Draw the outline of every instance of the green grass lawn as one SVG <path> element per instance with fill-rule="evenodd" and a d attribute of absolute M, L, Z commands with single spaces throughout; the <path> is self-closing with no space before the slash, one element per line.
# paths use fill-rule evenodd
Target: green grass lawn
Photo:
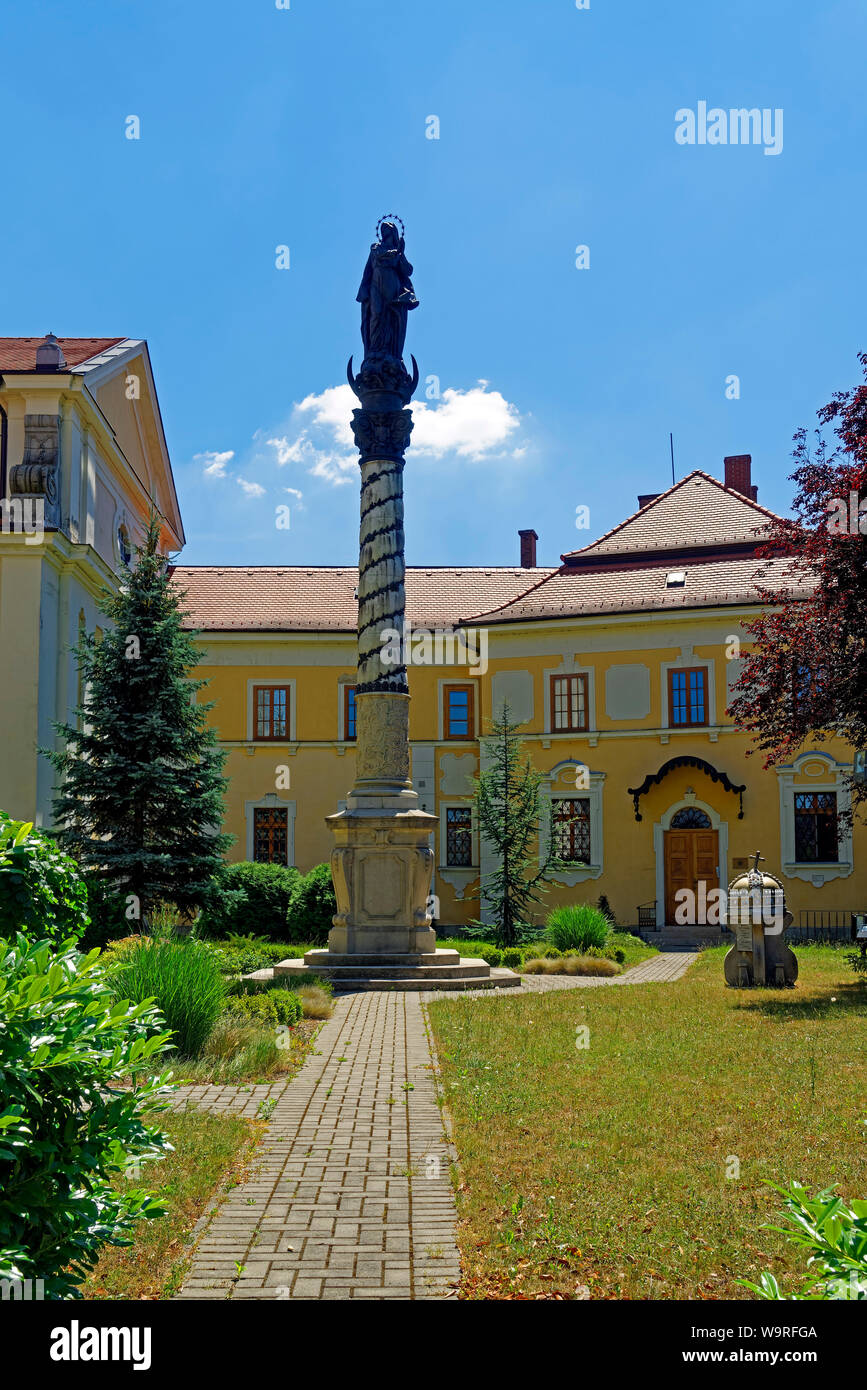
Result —
<path fill-rule="evenodd" d="M 814 1188 L 837 1184 L 845 1197 L 867 1197 L 865 1106 L 867 1077 L 867 995 L 836 950 L 811 948 L 799 952 L 801 975 L 795 990 L 735 992 L 722 984 L 723 948 L 706 951 L 678 983 L 597 988 L 477 1002 L 444 999 L 429 1006 L 461 1163 L 458 1199 L 465 1298 L 585 1296 L 621 1299 L 710 1299 L 751 1297 L 736 1281 L 770 1269 L 788 1292 L 802 1284 L 804 1256 L 762 1223 L 778 1220 L 780 1201 L 763 1179 L 784 1184 L 795 1178 Z M 589 1048 L 576 1049 L 576 1027 L 589 1027 Z M 726 1177 L 738 1160 L 740 1178 Z"/>
<path fill-rule="evenodd" d="M 168 1134 L 175 1150 L 163 1160 L 142 1165 L 141 1177 L 118 1186 L 144 1188 L 156 1195 L 167 1210 L 166 1216 L 138 1222 L 131 1247 L 105 1247 L 99 1261 L 81 1288 L 84 1299 L 107 1300 L 156 1300 L 172 1297 L 180 1287 L 188 1260 L 185 1245 L 198 1218 L 217 1203 L 229 1188 L 236 1185 L 263 1125 L 227 1115 L 214 1115 L 190 1110 L 186 1112 L 169 1112 L 159 1118 L 160 1127 Z"/>

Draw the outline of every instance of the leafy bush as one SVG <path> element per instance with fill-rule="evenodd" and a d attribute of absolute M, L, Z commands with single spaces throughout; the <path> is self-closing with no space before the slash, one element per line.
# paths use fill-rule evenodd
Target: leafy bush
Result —
<path fill-rule="evenodd" d="M 298 870 L 284 865 L 269 863 L 240 862 L 224 865 L 214 883 L 213 889 L 199 919 L 199 932 L 216 937 L 227 937 L 233 934 L 254 935 L 276 941 L 287 939 L 287 914 L 301 880 Z"/>
<path fill-rule="evenodd" d="M 549 915 L 546 926 L 545 939 L 562 951 L 582 953 L 589 947 L 594 946 L 603 949 L 607 943 L 610 927 L 609 921 L 599 909 L 588 904 L 577 904 L 555 908 Z"/>
<path fill-rule="evenodd" d="M 173 1046 L 184 1056 L 198 1056 L 223 1007 L 225 987 L 217 962 L 205 943 L 195 939 L 183 940 L 162 939 L 142 939 L 139 945 L 122 954 L 117 963 L 109 968 L 107 978 L 116 999 L 140 1003 L 153 998 L 173 1035 Z"/>
<path fill-rule="evenodd" d="M 322 864 L 313 868 L 301 879 L 289 908 L 287 919 L 287 936 L 291 942 L 308 942 L 316 946 L 325 946 L 337 908 L 329 864 Z"/>
<path fill-rule="evenodd" d="M 291 1026 L 303 1017 L 303 1007 L 298 992 L 290 989 L 274 988 L 258 993 L 235 996 L 227 1001 L 227 1008 L 231 1013 L 261 1024 L 282 1024 Z"/>
<path fill-rule="evenodd" d="M 90 925 L 87 891 L 75 861 L 61 850 L 51 838 L 35 830 L 32 824 L 13 820 L 0 811 L 0 938 L 11 940 L 19 931 L 32 940 L 51 940 L 59 945 L 71 938 L 80 939 Z"/>
<path fill-rule="evenodd" d="M 502 965 L 511 969 L 519 968 L 522 963 L 523 957 L 523 953 L 519 948 L 511 947 L 504 950 L 502 954 Z"/>
<path fill-rule="evenodd" d="M 250 936 L 244 937 L 234 935 L 225 942 L 215 942 L 211 941 L 207 943 L 224 974 L 244 975 L 269 967 L 282 960 L 295 954 L 293 948 L 284 944 Z"/>
<path fill-rule="evenodd" d="M 775 1301 L 867 1300 L 867 1200 L 854 1200 L 848 1205 L 829 1188 L 811 1198 L 802 1184 L 793 1182 L 788 1189 L 770 1183 L 785 1199 L 787 1226 L 769 1226 L 809 1252 L 810 1277 L 799 1292 L 784 1295 L 774 1274 L 763 1272 L 758 1285 L 743 1281 L 738 1281 L 762 1298 Z"/>
<path fill-rule="evenodd" d="M 29 943 L 22 934 L 0 944 L 0 1067 L 4 1079 L 0 1116 L 0 1279 L 43 1280 L 47 1299 L 77 1298 L 77 1286 L 96 1262 L 103 1244 L 128 1244 L 136 1219 L 163 1214 L 155 1200 L 141 1190 L 115 1191 L 112 1186 L 131 1161 L 160 1157 L 168 1148 L 167 1138 L 144 1118 L 170 1093 L 160 1077 L 127 1091 L 116 1084 L 134 1067 L 146 1062 L 168 1047 L 157 1013 L 148 1006 L 116 1003 L 94 951 L 82 957 L 71 939 L 55 951 L 49 942 Z"/>

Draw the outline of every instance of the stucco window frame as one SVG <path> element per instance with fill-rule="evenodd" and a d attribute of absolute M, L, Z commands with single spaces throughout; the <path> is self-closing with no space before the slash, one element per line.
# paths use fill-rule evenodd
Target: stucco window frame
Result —
<path fill-rule="evenodd" d="M 246 741 L 257 748 L 279 747 L 296 742 L 296 722 L 297 716 L 296 679 L 287 676 L 278 678 L 249 677 L 246 683 Z M 254 688 L 263 688 L 287 687 L 289 692 L 289 707 L 288 736 L 284 739 L 258 739 L 254 738 L 255 722 L 255 711 Z"/>
<path fill-rule="evenodd" d="M 454 676 L 438 678 L 437 689 L 438 713 L 438 741 L 453 746 L 466 745 L 473 742 L 478 742 L 479 737 L 480 703 L 481 690 L 479 681 L 471 679 L 461 679 Z M 472 686 L 473 722 L 472 732 L 466 736 L 447 736 L 445 730 L 445 689 L 452 686 Z"/>
<path fill-rule="evenodd" d="M 564 659 L 560 666 L 543 669 L 544 733 L 546 738 L 562 739 L 575 738 L 586 738 L 597 733 L 595 675 L 595 667 L 578 663 L 572 658 Z M 586 705 L 587 727 L 582 730 L 557 730 L 553 728 L 553 714 L 551 704 L 551 686 L 552 678 L 573 676 L 574 675 L 586 677 Z"/>
<path fill-rule="evenodd" d="M 588 788 L 577 789 L 559 784 L 563 769 L 588 766 L 577 758 L 570 758 L 560 762 L 545 775 L 540 791 L 542 810 L 539 838 L 540 864 L 548 852 L 551 804 L 554 800 L 581 799 L 589 800 L 590 830 L 592 863 L 586 867 L 555 871 L 551 876 L 551 881 L 569 887 L 600 878 L 604 871 L 604 837 L 603 790 L 607 773 L 588 769 Z"/>
<path fill-rule="evenodd" d="M 851 772 L 852 765 L 840 762 L 826 751 L 808 750 L 798 755 L 791 763 L 777 768 L 780 803 L 780 846 L 781 872 L 787 879 L 798 879 L 819 888 L 832 881 L 850 876 L 854 871 L 854 850 L 851 826 L 847 827 L 844 822 L 843 833 L 838 842 L 838 860 L 834 862 L 822 861 L 799 861 L 795 859 L 795 822 L 794 797 L 796 792 L 834 792 L 837 797 L 838 817 L 851 810 L 851 795 L 844 781 L 845 775 Z M 824 777 L 796 784 L 795 778 L 804 774 L 809 763 L 824 763 L 826 770 Z"/>
<path fill-rule="evenodd" d="M 665 735 L 678 734 L 699 734 L 705 730 L 717 728 L 716 663 L 714 658 L 704 658 L 691 655 L 687 657 L 682 656 L 675 660 L 660 663 L 661 695 L 661 719 L 660 728 Z M 673 725 L 670 721 L 669 688 L 669 673 L 673 671 L 697 669 L 706 668 L 707 700 L 707 721 L 702 724 L 687 724 Z"/>
<path fill-rule="evenodd" d="M 246 861 L 252 862 L 255 848 L 255 809 L 281 809 L 287 811 L 287 854 L 286 867 L 295 867 L 295 825 L 297 806 L 296 801 L 282 800 L 274 791 L 254 800 L 245 800 L 244 805 Z"/>

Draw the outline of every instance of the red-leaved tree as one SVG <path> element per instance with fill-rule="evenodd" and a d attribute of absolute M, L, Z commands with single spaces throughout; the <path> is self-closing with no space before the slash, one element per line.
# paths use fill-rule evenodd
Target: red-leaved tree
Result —
<path fill-rule="evenodd" d="M 795 435 L 793 517 L 772 522 L 759 554 L 769 562 L 760 572 L 759 593 L 769 607 L 747 626 L 751 647 L 728 712 L 739 726 L 750 731 L 767 767 L 790 760 L 803 747 L 840 735 L 855 749 L 867 749 L 867 355 L 858 355 L 866 382 L 847 392 L 840 392 L 817 413 L 821 425 L 832 423 L 837 442 L 829 443 L 817 429 L 812 451 L 804 428 Z M 854 812 L 867 801 L 867 786 L 850 779 Z"/>

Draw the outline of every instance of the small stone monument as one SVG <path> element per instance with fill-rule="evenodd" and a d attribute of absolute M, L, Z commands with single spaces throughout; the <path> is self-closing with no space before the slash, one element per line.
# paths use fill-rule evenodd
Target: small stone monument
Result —
<path fill-rule="evenodd" d="M 327 950 L 308 951 L 303 962 L 284 961 L 274 969 L 276 975 L 320 974 L 348 988 L 457 989 L 520 986 L 521 978 L 510 970 L 492 970 L 483 960 L 461 958 L 457 951 L 438 950 L 428 908 L 433 860 L 430 839 L 437 818 L 421 809 L 410 777 L 409 692 L 406 665 L 392 662 L 390 633 L 404 632 L 405 584 L 403 470 L 413 422 L 408 406 L 420 374 L 414 356 L 412 376 L 402 361 L 409 311 L 418 307 L 400 219 L 390 215 L 379 222 L 358 293 L 364 357 L 357 375 L 348 361 L 348 380 L 361 405 L 352 414 L 352 429 L 360 457 L 361 480 L 356 709 L 356 777 L 344 809 L 326 819 L 336 841 L 331 860 L 337 908 Z"/>
<path fill-rule="evenodd" d="M 794 919 L 786 909 L 783 883 L 766 871 L 760 871 L 758 865 L 763 857 L 757 851 L 752 869 L 736 877 L 729 886 L 727 897 L 727 923 L 735 934 L 735 941 L 723 960 L 726 985 L 738 988 L 761 986 L 781 987 L 794 985 L 798 974 L 797 958 L 785 941 L 784 932 Z"/>

